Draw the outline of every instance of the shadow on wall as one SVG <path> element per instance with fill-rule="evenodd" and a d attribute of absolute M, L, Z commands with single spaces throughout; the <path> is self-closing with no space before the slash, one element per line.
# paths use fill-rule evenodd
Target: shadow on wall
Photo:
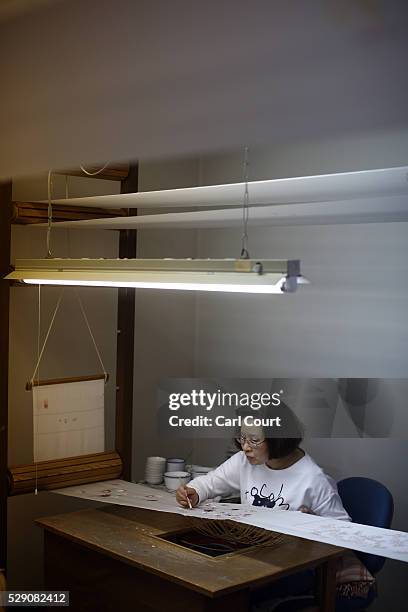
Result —
<path fill-rule="evenodd" d="M 408 379 L 382 379 L 356 378 L 334 379 L 329 378 L 319 379 L 272 379 L 271 391 L 285 389 L 285 401 L 295 412 L 305 425 L 307 437 L 367 437 L 378 438 L 401 437 L 401 432 L 408 431 L 408 418 L 405 408 L 405 401 L 408 391 Z"/>
<path fill-rule="evenodd" d="M 338 384 L 339 395 L 343 401 L 343 405 L 348 415 L 355 426 L 360 437 L 392 437 L 395 410 L 396 408 L 391 390 L 385 389 L 387 382 L 380 379 L 356 378 L 349 378 L 347 379 L 339 379 Z"/>

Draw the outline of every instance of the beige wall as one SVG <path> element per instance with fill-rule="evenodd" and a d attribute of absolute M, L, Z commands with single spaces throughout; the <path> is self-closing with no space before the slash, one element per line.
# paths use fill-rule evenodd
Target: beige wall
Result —
<path fill-rule="evenodd" d="M 196 296 L 193 292 L 138 290 L 136 294 L 134 403 L 134 415 L 133 480 L 137 481 L 143 478 L 146 457 L 152 455 L 192 457 L 193 440 L 186 440 L 176 442 L 160 438 L 157 428 L 157 388 L 160 380 L 167 377 L 192 377 L 194 373 L 195 312 Z M 192 186 L 197 185 L 198 177 L 198 165 L 196 159 L 183 159 L 179 159 L 140 163 L 139 186 L 140 191 Z M 192 231 L 175 230 L 170 232 L 162 231 L 138 231 L 138 256 L 143 258 L 156 257 L 194 257 L 196 253 L 196 232 Z"/>

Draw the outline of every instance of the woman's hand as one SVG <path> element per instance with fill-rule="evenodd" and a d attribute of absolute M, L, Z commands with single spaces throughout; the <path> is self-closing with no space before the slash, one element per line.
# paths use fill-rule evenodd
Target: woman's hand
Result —
<path fill-rule="evenodd" d="M 301 512 L 310 514 L 314 515 L 315 514 L 309 507 L 302 505 L 299 509 Z"/>
<path fill-rule="evenodd" d="M 197 491 L 193 488 L 189 487 L 184 484 L 177 489 L 176 494 L 176 499 L 179 504 L 180 505 L 185 508 L 189 508 L 188 498 L 189 499 L 191 506 L 194 507 L 198 505 L 199 501 L 199 497 Z"/>

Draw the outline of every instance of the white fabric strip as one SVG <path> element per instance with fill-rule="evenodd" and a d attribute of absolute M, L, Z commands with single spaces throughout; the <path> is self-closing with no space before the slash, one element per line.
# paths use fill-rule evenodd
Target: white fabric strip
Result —
<path fill-rule="evenodd" d="M 289 204 L 334 201 L 408 194 L 407 172 L 408 166 L 328 174 L 322 175 L 281 178 L 268 180 L 252 181 L 248 183 L 251 202 L 251 207 L 275 204 Z M 133 208 L 228 207 L 239 207 L 242 211 L 242 201 L 246 182 L 222 184 L 132 193 L 53 200 L 53 204 L 115 209 L 124 208 Z M 49 203 L 42 199 L 41 203 Z"/>
<path fill-rule="evenodd" d="M 308 203 L 278 204 L 251 207 L 251 214 L 248 220 L 248 226 L 252 227 L 269 225 L 278 226 L 361 223 L 408 221 L 408 200 L 407 195 L 385 195 L 381 197 L 359 198 L 351 200 L 338 200 Z M 166 229 L 170 228 L 185 229 L 191 229 L 198 228 L 203 229 L 240 227 L 242 223 L 242 207 L 240 208 L 219 208 L 215 210 L 208 210 L 181 212 L 171 212 L 152 214 L 141 214 L 137 216 L 108 218 L 87 219 L 79 221 L 66 221 L 58 222 L 58 228 L 87 229 Z M 27 225 L 31 230 L 47 225 L 42 223 Z"/>
<path fill-rule="evenodd" d="M 338 546 L 408 562 L 408 533 L 389 529 L 385 529 L 310 515 L 301 512 L 277 510 L 238 504 L 219 503 L 208 501 L 193 509 L 184 509 L 177 505 L 174 493 L 120 480 L 112 480 L 55 490 L 54 493 L 107 503 L 128 506 L 208 519 L 231 520 L 256 526 L 266 529 Z"/>

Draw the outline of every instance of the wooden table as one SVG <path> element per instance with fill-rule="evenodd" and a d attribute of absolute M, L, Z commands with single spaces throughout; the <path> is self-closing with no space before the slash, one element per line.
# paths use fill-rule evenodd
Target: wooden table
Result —
<path fill-rule="evenodd" d="M 320 611 L 334 612 L 336 558 L 344 552 L 343 548 L 289 536 L 277 548 L 257 547 L 213 558 L 162 539 L 157 536 L 173 533 L 189 527 L 188 520 L 180 515 L 116 506 L 100 509 L 92 509 L 40 519 L 35 522 L 45 529 L 45 588 L 49 590 L 70 590 L 70 612 L 131 612 L 215 612 L 222 611 L 245 612 L 249 609 L 250 591 L 280 578 L 310 568 L 316 568 L 318 573 Z"/>

